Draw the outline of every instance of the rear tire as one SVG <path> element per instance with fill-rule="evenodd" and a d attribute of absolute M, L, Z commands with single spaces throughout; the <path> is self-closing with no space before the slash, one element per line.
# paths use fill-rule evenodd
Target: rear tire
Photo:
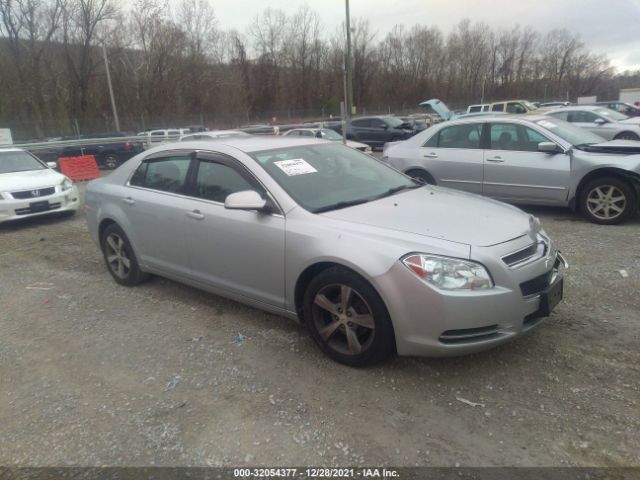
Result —
<path fill-rule="evenodd" d="M 606 225 L 618 224 L 624 222 L 636 213 L 638 206 L 638 200 L 634 189 L 628 182 L 616 177 L 601 177 L 593 180 L 586 184 L 581 190 L 579 204 L 583 214 L 588 220 L 594 223 Z"/>
<path fill-rule="evenodd" d="M 354 272 L 342 267 L 333 267 L 318 274 L 310 283 L 306 290 L 304 298 L 304 318 L 313 338 L 324 353 L 335 361 L 347 365 L 357 367 L 372 365 L 383 361 L 395 352 L 395 338 L 389 314 L 384 303 L 374 288 L 364 279 Z"/>
<path fill-rule="evenodd" d="M 104 259 L 110 273 L 116 282 L 121 285 L 130 287 L 140 284 L 149 278 L 149 275 L 141 270 L 128 238 L 122 229 L 116 224 L 111 224 L 103 231 L 100 241 Z"/>
<path fill-rule="evenodd" d="M 118 160 L 116 156 L 112 154 L 107 154 L 104 158 L 103 163 L 106 168 L 111 170 L 117 168 L 118 164 Z"/>

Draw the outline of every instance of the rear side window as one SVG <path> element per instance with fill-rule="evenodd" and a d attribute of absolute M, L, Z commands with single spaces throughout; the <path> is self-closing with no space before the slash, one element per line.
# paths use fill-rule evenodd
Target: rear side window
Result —
<path fill-rule="evenodd" d="M 481 106 L 479 105 L 475 105 L 477 106 L 470 106 L 468 109 L 468 113 L 473 113 L 482 111 L 481 110 Z"/>
<path fill-rule="evenodd" d="M 445 148 L 476 149 L 480 149 L 480 141 L 482 124 L 478 123 L 464 125 L 459 125 L 443 128 L 437 135 L 437 144 L 432 144 L 434 137 L 427 142 L 426 146 Z"/>
<path fill-rule="evenodd" d="M 568 121 L 574 123 L 593 123 L 600 117 L 592 112 L 586 111 L 571 111 L 568 115 Z"/>
<path fill-rule="evenodd" d="M 130 185 L 142 187 L 160 191 L 175 193 L 185 193 L 187 175 L 191 159 L 188 155 L 150 159 L 142 162 L 130 180 Z"/>
<path fill-rule="evenodd" d="M 562 112 L 556 112 L 549 114 L 552 116 L 559 119 L 566 121 L 568 121 L 568 116 L 569 112 L 565 111 L 560 111 Z"/>
<path fill-rule="evenodd" d="M 196 178 L 196 183 L 195 196 L 208 200 L 223 203 L 228 195 L 234 193 L 247 190 L 260 190 L 250 182 L 238 171 L 231 166 L 213 161 L 205 160 L 200 160 L 198 168 L 198 172 Z"/>
<path fill-rule="evenodd" d="M 503 104 L 496 104 L 491 107 L 491 111 L 503 111 Z"/>

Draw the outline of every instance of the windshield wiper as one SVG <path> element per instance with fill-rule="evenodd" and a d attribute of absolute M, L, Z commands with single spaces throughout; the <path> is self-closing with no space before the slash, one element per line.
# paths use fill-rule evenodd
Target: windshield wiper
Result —
<path fill-rule="evenodd" d="M 425 185 L 424 184 L 418 183 L 417 183 L 414 185 L 399 185 L 401 186 L 391 188 L 381 194 L 378 195 L 372 198 L 377 199 L 378 199 L 393 195 L 394 194 L 401 191 L 406 190 L 419 188 Z"/>
<path fill-rule="evenodd" d="M 320 213 L 332 210 L 335 210 L 357 205 L 361 204 L 366 203 L 373 199 L 367 198 L 363 198 L 365 199 L 360 199 L 348 201 L 342 201 L 315 209 L 313 212 L 316 213 Z"/>

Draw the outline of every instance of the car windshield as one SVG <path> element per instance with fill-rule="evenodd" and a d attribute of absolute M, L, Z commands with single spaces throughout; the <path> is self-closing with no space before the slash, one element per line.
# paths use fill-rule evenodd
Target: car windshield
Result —
<path fill-rule="evenodd" d="M 608 108 L 599 108 L 594 110 L 596 113 L 614 121 L 620 121 L 628 119 L 629 117 L 623 114 Z"/>
<path fill-rule="evenodd" d="M 323 138 L 328 140 L 335 141 L 342 141 L 343 137 L 338 133 L 333 130 L 329 129 L 322 129 L 322 132 Z"/>
<path fill-rule="evenodd" d="M 554 134 L 563 139 L 572 145 L 579 145 L 599 143 L 605 141 L 605 139 L 584 129 L 575 126 L 567 122 L 550 116 L 549 118 L 536 121 L 538 125 L 550 131 Z"/>
<path fill-rule="evenodd" d="M 342 208 L 384 197 L 406 189 L 417 188 L 421 185 L 375 159 L 343 145 L 335 144 L 324 144 L 320 145 L 309 145 L 254 152 L 250 154 L 283 189 L 300 205 L 307 210 L 316 213 Z"/>
<path fill-rule="evenodd" d="M 5 152 L 0 152 L 0 174 L 46 169 L 47 167 L 27 152 L 19 151 L 7 151 Z"/>
<path fill-rule="evenodd" d="M 532 103 L 528 101 L 522 101 L 522 102 L 529 111 L 530 109 L 530 111 L 538 109 L 538 107 Z"/>

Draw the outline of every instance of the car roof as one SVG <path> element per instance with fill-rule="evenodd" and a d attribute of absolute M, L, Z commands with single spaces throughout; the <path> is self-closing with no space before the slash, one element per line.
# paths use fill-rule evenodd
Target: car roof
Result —
<path fill-rule="evenodd" d="M 557 109 L 549 110 L 550 113 L 553 112 L 571 111 L 574 110 L 600 110 L 604 108 L 600 105 L 570 105 L 572 106 L 568 106 L 561 108 Z"/>
<path fill-rule="evenodd" d="M 3 152 L 21 152 L 25 150 L 15 147 L 0 147 L 0 153 Z"/>
<path fill-rule="evenodd" d="M 250 137 L 230 137 L 218 139 L 190 141 L 184 141 L 177 144 L 165 144 L 153 150 L 158 151 L 162 151 L 168 149 L 175 149 L 178 144 L 180 149 L 188 148 L 192 147 L 197 150 L 207 150 L 206 146 L 210 143 L 213 150 L 220 145 L 225 145 L 247 153 L 258 151 L 317 144 L 332 144 L 335 142 L 330 142 L 312 137 L 269 136 L 252 136 Z"/>

